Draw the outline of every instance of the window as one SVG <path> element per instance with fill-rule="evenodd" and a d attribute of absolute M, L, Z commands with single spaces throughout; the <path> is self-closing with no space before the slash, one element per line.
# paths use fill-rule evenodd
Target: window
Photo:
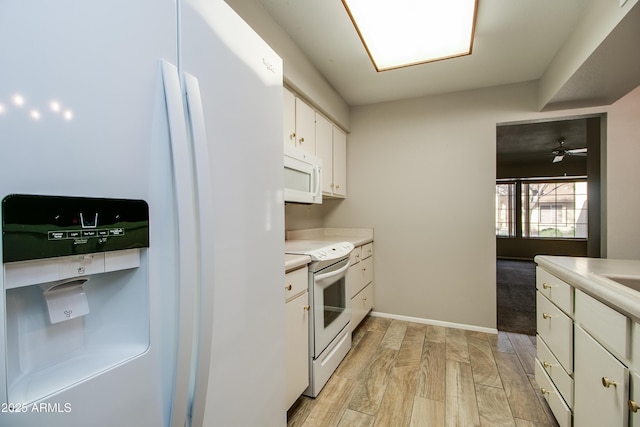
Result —
<path fill-rule="evenodd" d="M 515 237 L 515 187 L 515 183 L 496 184 L 496 235 L 506 237 Z"/>
<path fill-rule="evenodd" d="M 588 231 L 588 210 L 587 183 L 586 179 L 572 180 L 557 180 L 533 181 L 519 180 L 508 183 L 502 182 L 496 184 L 496 236 L 516 237 L 516 217 L 520 219 L 521 231 L 517 234 L 525 238 L 585 239 Z M 519 191 L 518 199 L 520 200 L 519 213 L 515 207 L 515 190 Z"/>

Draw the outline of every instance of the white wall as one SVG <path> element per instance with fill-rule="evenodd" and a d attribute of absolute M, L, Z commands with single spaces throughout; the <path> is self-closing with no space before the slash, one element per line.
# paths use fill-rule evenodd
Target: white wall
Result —
<path fill-rule="evenodd" d="M 348 179 L 349 197 L 342 202 L 330 201 L 324 208 L 323 225 L 329 227 L 349 226 L 374 228 L 376 249 L 375 266 L 375 310 L 387 313 L 492 328 L 496 327 L 496 295 L 494 213 L 496 124 L 608 113 L 608 189 L 610 193 L 607 200 L 610 257 L 640 258 L 640 222 L 636 219 L 640 204 L 640 193 L 634 190 L 640 182 L 640 169 L 636 166 L 640 147 L 640 125 L 636 124 L 640 109 L 640 89 L 611 106 L 540 113 L 536 111 L 537 93 L 535 83 L 525 83 L 417 99 L 359 107 L 352 109 L 352 131 L 348 143 Z"/>
<path fill-rule="evenodd" d="M 607 162 L 607 253 L 609 258 L 636 259 L 640 260 L 640 117 L 640 86 L 610 107 L 608 118 L 608 137 L 606 150 Z"/>
<path fill-rule="evenodd" d="M 535 111 L 537 89 L 533 83 L 352 108 L 352 131 L 348 143 L 348 198 L 326 213 L 325 226 L 375 227 L 375 311 L 492 328 L 496 328 L 496 283 L 494 217 L 496 123 L 513 119 L 517 111 Z"/>

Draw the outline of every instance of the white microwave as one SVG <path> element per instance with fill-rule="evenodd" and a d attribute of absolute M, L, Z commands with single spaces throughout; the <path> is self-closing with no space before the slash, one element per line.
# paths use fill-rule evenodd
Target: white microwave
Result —
<path fill-rule="evenodd" d="M 289 145 L 284 145 L 284 198 L 285 202 L 301 203 L 306 204 L 322 204 L 322 191 L 321 178 L 322 160 L 311 154 Z"/>

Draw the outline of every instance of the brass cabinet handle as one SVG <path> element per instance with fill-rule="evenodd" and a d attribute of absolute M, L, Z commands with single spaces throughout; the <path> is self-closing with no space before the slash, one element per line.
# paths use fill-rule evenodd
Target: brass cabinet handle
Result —
<path fill-rule="evenodd" d="M 550 319 L 552 316 L 550 314 L 544 313 L 543 314 L 543 319 Z"/>
<path fill-rule="evenodd" d="M 632 412 L 636 413 L 638 411 L 639 407 L 639 406 L 636 402 L 632 400 L 628 400 L 628 409 Z"/>
<path fill-rule="evenodd" d="M 302 308 L 306 311 L 309 311 L 310 309 L 310 305 L 306 305 Z"/>
<path fill-rule="evenodd" d="M 547 283 L 543 283 L 543 289 L 550 289 L 554 287 L 556 287 L 552 285 Z"/>
<path fill-rule="evenodd" d="M 541 393 L 544 394 L 550 394 L 550 390 L 543 388 L 541 388 Z"/>
<path fill-rule="evenodd" d="M 294 134 L 293 132 L 290 136 L 290 139 L 295 139 L 296 135 L 295 131 Z"/>
<path fill-rule="evenodd" d="M 287 291 L 291 291 L 292 290 L 292 286 L 293 285 L 289 284 L 285 286 L 285 288 Z"/>
<path fill-rule="evenodd" d="M 303 137 L 299 139 L 299 142 L 302 143 L 304 142 L 304 138 Z"/>
<path fill-rule="evenodd" d="M 553 366 L 551 363 L 545 361 L 544 363 L 543 361 L 543 366 L 545 369 L 549 369 L 550 368 Z"/>
<path fill-rule="evenodd" d="M 613 385 L 615 387 L 617 386 L 617 382 L 610 379 L 606 377 L 602 377 L 602 385 L 606 388 L 608 388 Z"/>
<path fill-rule="evenodd" d="M 363 296 L 363 301 L 367 301 L 367 297 L 365 296 Z"/>
<path fill-rule="evenodd" d="M 340 185 L 338 184 L 334 187 L 337 189 L 341 188 L 340 187 Z"/>

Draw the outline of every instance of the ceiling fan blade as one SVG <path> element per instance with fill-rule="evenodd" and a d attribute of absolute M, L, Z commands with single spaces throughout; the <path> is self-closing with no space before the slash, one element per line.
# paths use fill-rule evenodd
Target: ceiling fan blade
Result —
<path fill-rule="evenodd" d="M 572 149 L 566 150 L 566 153 L 575 155 L 576 154 L 586 154 L 587 152 L 587 148 L 575 148 L 577 149 Z"/>
<path fill-rule="evenodd" d="M 555 156 L 552 162 L 555 163 L 557 163 L 563 160 L 564 156 L 562 155 L 559 155 Z"/>

